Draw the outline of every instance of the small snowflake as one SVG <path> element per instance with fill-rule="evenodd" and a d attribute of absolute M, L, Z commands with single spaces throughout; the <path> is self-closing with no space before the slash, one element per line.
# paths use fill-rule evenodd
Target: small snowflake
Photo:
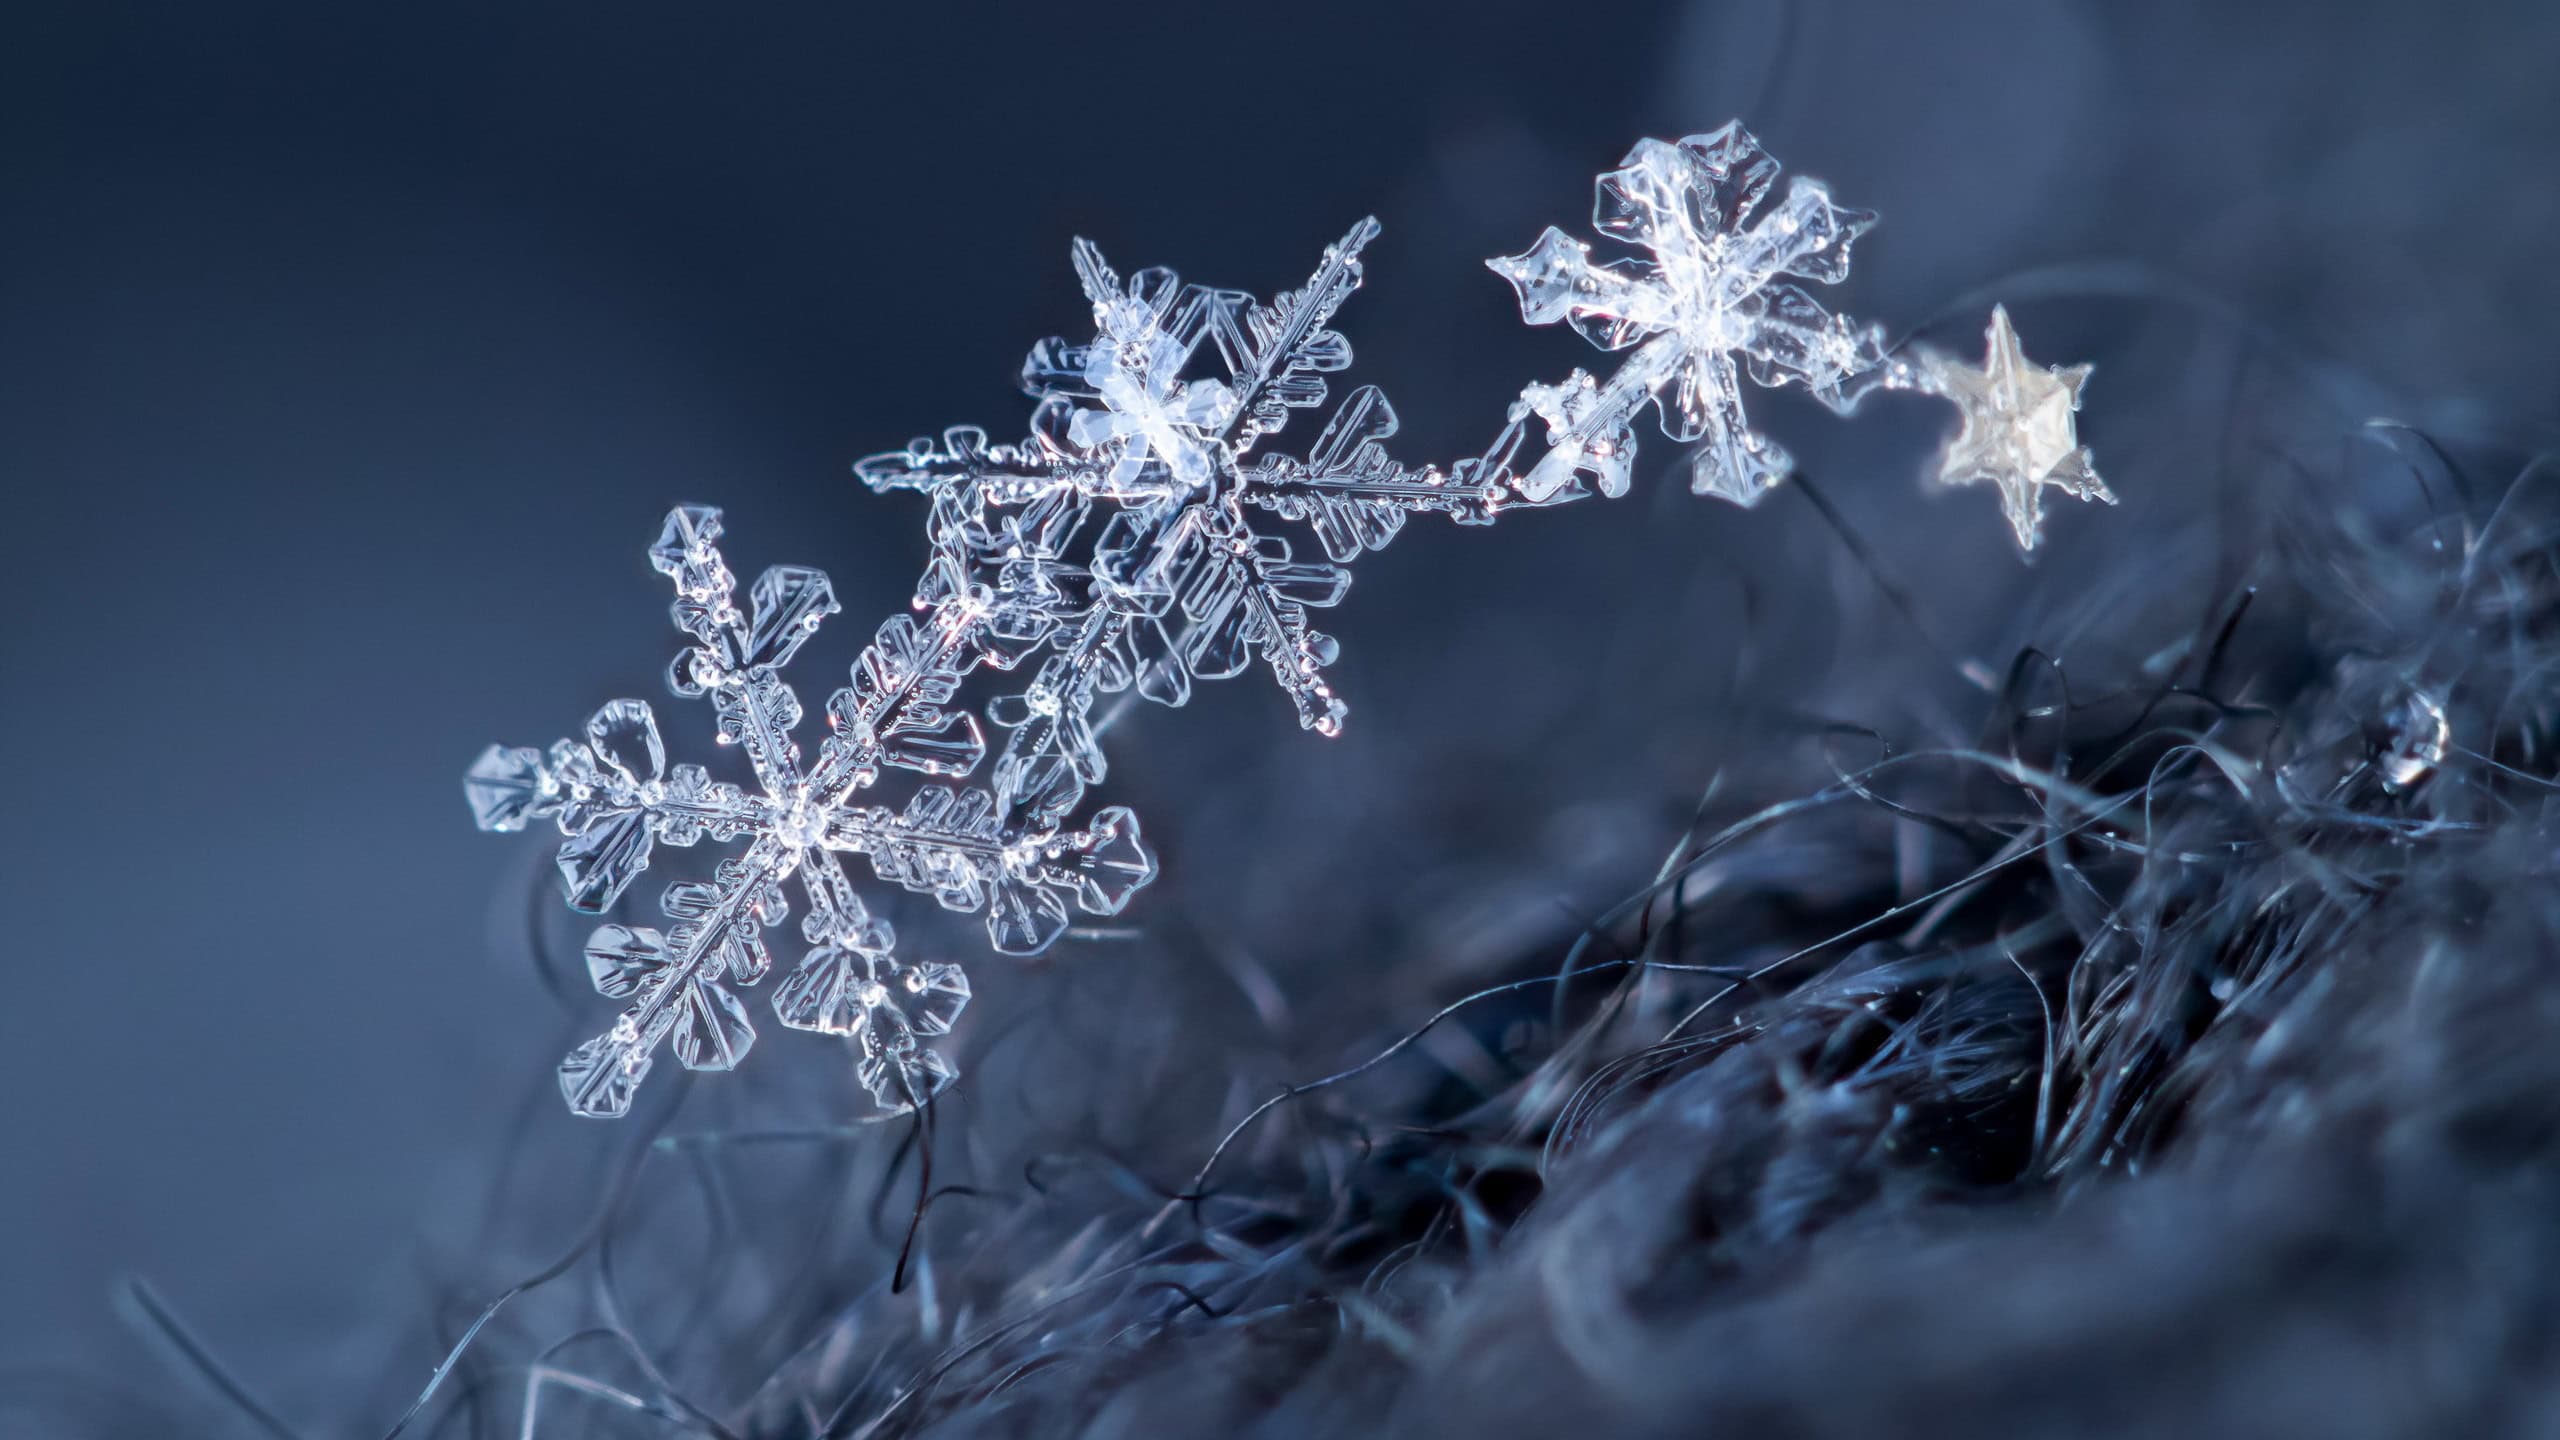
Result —
<path fill-rule="evenodd" d="M 1214 455 L 1237 400 L 1226 384 L 1212 378 L 1184 382 L 1179 374 L 1189 359 L 1189 347 L 1163 328 L 1164 312 L 1180 292 L 1168 276 L 1151 291 L 1134 283 L 1126 294 L 1094 245 L 1079 239 L 1074 246 L 1075 266 L 1093 304 L 1099 333 L 1087 350 L 1081 376 L 1105 408 L 1075 410 L 1070 421 L 1069 442 L 1088 451 L 1110 446 L 1116 458 L 1106 474 L 1104 493 L 1123 498 L 1144 498 L 1204 487 L 1220 470 Z M 1164 272 L 1142 272 L 1141 282 Z"/>
<path fill-rule="evenodd" d="M 1542 504 L 1566 489 L 1577 472 L 1592 474 L 1610 495 L 1623 491 L 1634 410 L 1652 399 L 1671 438 L 1699 445 L 1692 462 L 1692 489 L 1749 506 L 1785 477 L 1792 465 L 1783 447 L 1748 426 L 1739 382 L 1743 372 L 1759 385 L 1801 384 L 1827 404 L 1844 411 L 1852 400 L 1846 384 L 1882 361 L 1881 336 L 1833 314 L 1787 275 L 1830 284 L 1846 278 L 1851 242 L 1875 221 L 1873 213 L 1836 206 L 1821 183 L 1798 177 L 1775 208 L 1759 211 L 1781 168 L 1737 122 L 1674 144 L 1645 139 L 1597 183 L 1594 229 L 1651 255 L 1594 264 L 1587 245 L 1550 226 L 1528 252 L 1486 262 L 1516 288 L 1524 318 L 1533 325 L 1563 321 L 1603 350 L 1636 349 L 1604 387 L 1578 376 L 1588 402 L 1567 406 L 1554 387 L 1541 387 L 1530 403 L 1551 419 L 1553 451 L 1519 482 L 1527 500 Z"/>
<path fill-rule="evenodd" d="M 1380 443 L 1396 429 L 1394 412 L 1376 387 L 1360 386 L 1343 399 L 1303 457 L 1253 452 L 1296 413 L 1328 400 L 1327 376 L 1350 365 L 1351 347 L 1330 321 L 1362 279 L 1360 255 L 1379 227 L 1365 219 L 1326 251 L 1307 283 L 1262 302 L 1240 291 L 1184 283 L 1172 270 L 1149 267 L 1122 278 L 1088 241 L 1074 243 L 1073 265 L 1097 322 L 1091 340 L 1052 337 L 1035 345 L 1023 367 L 1023 387 L 1037 398 L 1028 440 L 996 446 L 967 426 L 858 463 L 857 474 L 876 489 L 912 488 L 935 496 L 938 514 L 966 515 L 973 534 L 1011 535 L 1019 513 L 1043 512 L 1036 546 L 996 540 L 997 549 L 1040 558 L 1037 569 L 996 571 L 986 593 L 990 610 L 1012 616 L 1022 658 L 1048 647 L 1026 688 L 990 701 L 987 716 L 1012 733 L 994 768 L 994 791 L 1013 816 L 1061 815 L 1106 774 L 1097 699 L 1124 690 L 1169 707 L 1187 703 L 1196 682 L 1238 675 L 1259 656 L 1308 730 L 1338 734 L 1348 709 L 1326 672 L 1338 648 L 1308 617 L 1341 601 L 1352 578 L 1346 562 L 1385 545 L 1415 512 L 1490 519 L 1486 493 L 1390 460 Z M 1309 558 L 1262 515 L 1306 523 L 1327 557 Z M 1213 364 L 1222 374 L 1184 375 Z"/>
<path fill-rule="evenodd" d="M 2091 365 L 2037 368 L 2027 360 L 2005 309 L 1995 305 L 1986 335 L 1986 356 L 1980 369 L 1932 351 L 1924 356 L 1922 387 L 1946 397 L 1959 411 L 1960 427 L 1938 456 L 1935 482 L 1948 487 L 1987 483 L 1997 487 L 2007 519 L 2022 550 L 2032 552 L 2040 539 L 2042 489 L 2051 487 L 2075 498 L 2112 505 L 2118 502 L 2093 469 L 2090 452 L 2077 441 L 2074 417 Z"/>

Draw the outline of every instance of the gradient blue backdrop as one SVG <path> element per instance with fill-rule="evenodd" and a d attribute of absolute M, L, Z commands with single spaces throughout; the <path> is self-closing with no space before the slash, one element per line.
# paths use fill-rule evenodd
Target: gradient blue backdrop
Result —
<path fill-rule="evenodd" d="M 113 1276 L 144 1273 L 290 1414 L 361 1429 L 387 1418 L 344 1397 L 415 1386 L 430 1348 L 383 1338 L 422 1306 L 422 1271 L 485 1290 L 507 1266 L 468 1256 L 489 1157 L 512 1124 L 572 1150 L 612 1139 L 557 1112 L 547 1074 L 567 1022 L 521 959 L 537 847 L 472 833 L 457 775 L 485 740 L 547 741 L 614 693 L 651 693 L 670 641 L 641 549 L 674 499 L 726 505 L 742 571 L 789 559 L 828 567 L 850 612 L 827 668 L 907 589 L 919 550 L 914 506 L 860 493 L 846 463 L 948 422 L 1021 423 L 1012 372 L 1032 339 L 1082 323 L 1065 247 L 1081 232 L 1116 259 L 1268 292 L 1364 212 L 1387 224 L 1344 328 L 1405 412 L 1412 453 L 1438 459 L 1482 442 L 1517 384 L 1594 358 L 1568 335 L 1527 331 L 1480 260 L 1587 213 L 1589 179 L 1639 134 L 1678 136 L 1743 114 L 1782 159 L 1884 214 L 1846 294 L 1858 312 L 1975 334 L 1974 290 L 2050 264 L 2127 259 L 2234 301 L 2300 348 L 2352 362 L 2371 388 L 2326 391 L 2333 421 L 2367 395 L 2438 423 L 2555 415 L 2560 14 L 2549 7 L 1689 4 L 905 7 L 237 5 L 16 5 L 0 23 L 0 473 L 9 611 L 0 629 L 0 976 L 0 1368 L 152 1375 L 107 1301 Z M 1648 750 L 1631 709 L 1718 699 L 1732 679 L 1745 575 L 1793 607 L 1834 605 L 1836 548 L 1809 509 L 1781 500 L 1747 516 L 1670 493 L 1658 452 L 1635 499 L 1475 535 L 1422 528 L 1366 567 L 1341 620 L 1354 734 L 1321 745 L 1250 684 L 1144 724 L 1124 772 L 1169 865 L 1143 913 L 1234 926 L 1283 980 L 1329 965 L 1375 918 L 1240 863 L 1285 851 L 1305 884 L 1472 864 L 1614 884 L 1653 843 L 1594 820 L 1697 782 L 1722 756 Z M 2086 423 L 2129 506 L 2216 506 L 2227 405 L 2253 363 L 2186 309 L 2086 298 L 2014 307 L 2040 356 L 2098 360 Z M 1933 417 L 1900 411 L 1850 439 L 1779 402 L 1770 421 L 1951 610 L 1991 614 L 2027 594 L 1988 503 L 1929 502 L 1907 483 Z M 2111 562 L 2103 529 L 2074 512 L 2033 584 Z M 1263 822 L 1228 777 L 1246 762 L 1296 809 Z M 1818 648 L 1757 659 L 1757 684 L 1820 671 Z M 1586 743 L 1532 755 L 1518 746 L 1563 715 Z"/>

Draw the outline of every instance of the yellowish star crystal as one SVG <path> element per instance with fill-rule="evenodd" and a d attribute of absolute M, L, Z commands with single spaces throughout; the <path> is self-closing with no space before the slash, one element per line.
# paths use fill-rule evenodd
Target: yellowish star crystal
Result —
<path fill-rule="evenodd" d="M 1949 487 L 1988 483 L 1999 489 L 2006 517 L 2022 550 L 2033 551 L 2040 537 L 2042 488 L 2056 488 L 2073 497 L 2112 505 L 2118 502 L 2094 471 L 2089 450 L 2077 442 L 2074 417 L 2091 365 L 2036 367 L 2026 358 L 2005 309 L 1995 306 L 1987 332 L 1985 361 L 1979 369 L 1934 352 L 1928 356 L 1925 384 L 1957 406 L 1962 425 L 1939 454 L 1935 483 Z"/>

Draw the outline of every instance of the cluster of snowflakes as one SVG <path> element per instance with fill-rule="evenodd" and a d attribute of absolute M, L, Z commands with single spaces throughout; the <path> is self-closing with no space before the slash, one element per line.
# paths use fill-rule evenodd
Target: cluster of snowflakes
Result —
<path fill-rule="evenodd" d="M 673 692 L 712 703 L 720 742 L 743 749 L 752 789 L 668 760 L 651 706 L 617 699 L 549 750 L 493 745 L 470 770 L 465 788 L 483 830 L 556 822 L 569 903 L 596 914 L 614 907 L 662 844 L 743 843 L 712 875 L 665 888 L 662 928 L 605 923 L 585 950 L 596 988 L 629 1006 L 560 1066 L 563 1093 L 579 1114 L 622 1115 L 664 1044 L 690 1069 L 731 1069 L 756 1038 L 737 988 L 762 980 L 796 879 L 806 945 L 772 995 L 782 1024 L 849 1038 L 866 1088 L 891 1113 L 920 1107 L 956 1073 L 925 1041 L 947 1033 L 971 992 L 956 965 L 899 959 L 891 927 L 865 907 L 840 856 L 865 855 L 878 878 L 984 919 L 994 949 L 1023 956 L 1046 950 L 1081 911 L 1114 915 L 1156 872 L 1133 813 L 1109 806 L 1069 823 L 1105 773 L 1103 697 L 1132 694 L 1170 707 L 1261 660 L 1308 730 L 1336 734 L 1347 710 L 1325 673 L 1337 647 L 1308 617 L 1342 600 L 1358 556 L 1386 545 L 1417 513 L 1488 524 L 1505 511 L 1627 491 L 1643 407 L 1692 452 L 1693 489 L 1750 505 L 1787 475 L 1787 453 L 1747 423 L 1741 382 L 1798 385 L 1842 414 L 1879 387 L 1943 395 L 1962 417 L 1936 468 L 1941 483 L 1994 485 L 2021 547 L 2037 543 L 2043 488 L 2112 503 L 2072 430 L 2085 368 L 2037 370 L 1997 309 L 1981 368 L 1920 347 L 1889 354 L 1879 331 L 1834 314 L 1793 278 L 1831 284 L 1847 275 L 1850 243 L 1874 221 L 1803 178 L 1766 206 L 1780 168 L 1738 124 L 1673 144 L 1645 140 L 1599 182 L 1594 228 L 1642 255 L 1594 264 L 1586 245 L 1551 227 L 1527 253 L 1488 262 L 1515 287 L 1529 323 L 1565 322 L 1600 349 L 1628 352 L 1610 375 L 1526 386 L 1493 446 L 1445 469 L 1390 458 L 1396 413 L 1374 385 L 1344 395 L 1299 456 L 1264 447 L 1298 411 L 1321 407 L 1352 351 L 1331 320 L 1360 281 L 1370 219 L 1328 249 L 1310 280 L 1266 303 L 1150 268 L 1122 278 L 1081 240 L 1073 264 L 1096 317 L 1092 340 L 1041 342 L 1022 373 L 1035 404 L 1027 438 L 1007 444 L 962 426 L 856 465 L 869 487 L 925 495 L 931 552 L 908 613 L 884 622 L 829 701 L 813 756 L 794 737 L 803 708 L 781 670 L 837 604 L 822 571 L 775 566 L 738 601 L 714 508 L 677 507 L 648 556 L 676 588 Z M 954 699 L 979 669 L 1022 678 L 982 708 L 1003 739 L 991 763 L 980 718 Z M 898 809 L 856 803 L 891 768 L 931 777 Z M 1311 535 L 1324 558 L 1303 558 L 1280 525 Z M 1525 455 L 1533 420 L 1545 427 L 1545 449 Z"/>

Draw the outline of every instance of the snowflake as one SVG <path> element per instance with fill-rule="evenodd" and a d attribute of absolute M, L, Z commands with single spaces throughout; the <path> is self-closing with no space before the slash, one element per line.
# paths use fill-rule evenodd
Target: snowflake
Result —
<path fill-rule="evenodd" d="M 1070 899 L 1091 913 L 1113 914 L 1155 869 L 1128 811 L 1104 810 L 1084 831 L 1005 831 L 988 792 L 926 785 L 902 812 L 849 803 L 889 765 L 935 775 L 967 773 L 985 748 L 974 717 L 942 708 L 966 670 L 984 656 L 973 638 L 985 619 L 973 596 L 947 597 L 924 627 L 901 615 L 883 626 L 828 704 L 829 733 L 809 765 L 792 735 L 803 712 L 781 669 L 837 605 L 822 571 L 779 565 L 760 576 L 742 613 L 719 549 L 719 512 L 691 504 L 671 511 L 650 561 L 676 583 L 675 623 L 695 642 L 677 655 L 668 680 L 676 695 L 711 699 L 720 740 L 744 751 L 756 789 L 714 781 L 702 765 L 669 765 L 653 710 L 639 699 L 608 701 L 575 739 L 550 748 L 491 746 L 467 774 L 466 792 L 481 829 L 506 831 L 551 818 L 566 837 L 557 860 L 573 908 L 607 911 L 648 866 L 654 846 L 747 840 L 708 880 L 671 884 L 660 902 L 672 929 L 605 924 L 585 952 L 598 991 L 631 1004 L 608 1032 L 575 1049 L 560 1067 L 562 1092 L 579 1114 L 622 1115 L 663 1042 L 692 1070 L 732 1069 L 756 1037 L 733 985 L 755 985 L 772 966 L 762 933 L 785 918 L 784 884 L 796 878 L 809 906 L 800 931 L 811 947 L 775 998 L 784 1025 L 854 1038 L 866 1087 L 892 1112 L 924 1103 L 953 1074 L 917 1041 L 947 1032 L 969 991 L 952 965 L 896 966 L 893 931 L 856 896 L 836 856 L 866 853 L 878 875 L 962 911 L 983 911 L 998 949 L 1040 950 L 1064 928 Z"/>
<path fill-rule="evenodd" d="M 2093 469 L 2090 452 L 2077 442 L 2074 418 L 2090 365 L 2037 369 L 2026 358 L 2005 309 L 1995 305 L 1987 332 L 1985 361 L 1979 369 L 1934 351 L 1922 352 L 1920 387 L 1947 398 L 1959 410 L 1960 428 L 1941 451 L 1936 467 L 1936 483 L 1950 487 L 1987 482 L 1998 489 L 2006 517 L 2022 551 L 2032 552 L 2041 536 L 2041 489 L 2051 487 L 2080 500 L 2118 503 Z"/>
<path fill-rule="evenodd" d="M 1143 269 L 1123 280 L 1088 241 L 1074 243 L 1074 268 L 1097 319 L 1093 340 L 1045 339 L 1029 353 L 1022 385 L 1037 399 L 1028 440 L 991 446 L 982 430 L 964 427 L 858 463 L 856 473 L 876 490 L 919 489 L 1003 555 L 1037 556 L 1038 573 L 985 572 L 990 605 L 1019 611 L 1017 631 L 1051 647 L 1024 690 L 991 701 L 987 716 L 1012 732 L 992 780 L 1009 816 L 1030 820 L 1063 815 L 1106 773 L 1098 698 L 1126 691 L 1170 707 L 1187 703 L 1195 682 L 1240 674 L 1259 655 L 1308 730 L 1336 734 L 1348 709 L 1324 673 L 1339 651 L 1308 614 L 1338 604 L 1352 579 L 1346 563 L 1389 542 L 1414 512 L 1484 521 L 1499 493 L 1393 462 L 1381 444 L 1397 427 L 1393 409 L 1374 386 L 1352 391 L 1301 457 L 1252 453 L 1296 411 L 1324 403 L 1327 376 L 1349 366 L 1351 348 L 1329 321 L 1361 279 L 1360 252 L 1379 229 L 1366 219 L 1327 251 L 1309 282 L 1264 304 L 1241 292 L 1184 284 L 1170 269 Z M 1302 560 L 1290 538 L 1257 519 L 1303 523 L 1329 558 Z M 1004 540 L 1037 511 L 1036 545 Z M 1206 356 L 1221 373 L 1185 378 Z"/>
<path fill-rule="evenodd" d="M 1645 139 L 1597 183 L 1594 229 L 1651 254 L 1595 265 L 1585 244 L 1550 226 L 1528 252 L 1486 262 L 1516 288 L 1524 318 L 1533 325 L 1563 321 L 1602 350 L 1635 349 L 1605 385 L 1578 370 L 1561 386 L 1531 386 L 1518 409 L 1547 421 L 1555 448 L 1517 483 L 1527 500 L 1540 504 L 1568 490 L 1577 474 L 1590 474 L 1608 496 L 1624 493 L 1634 448 L 1633 416 L 1650 399 L 1667 435 L 1696 445 L 1691 488 L 1749 506 L 1785 477 L 1792 465 L 1783 447 L 1748 427 L 1739 374 L 1765 387 L 1795 382 L 1843 413 L 1854 399 L 1846 384 L 1883 361 L 1881 336 L 1828 312 L 1810 293 L 1782 276 L 1835 284 L 1848 274 L 1850 243 L 1875 221 L 1873 213 L 1836 206 L 1821 183 L 1798 177 L 1778 205 L 1754 218 L 1781 168 L 1737 122 L 1675 144 Z"/>

